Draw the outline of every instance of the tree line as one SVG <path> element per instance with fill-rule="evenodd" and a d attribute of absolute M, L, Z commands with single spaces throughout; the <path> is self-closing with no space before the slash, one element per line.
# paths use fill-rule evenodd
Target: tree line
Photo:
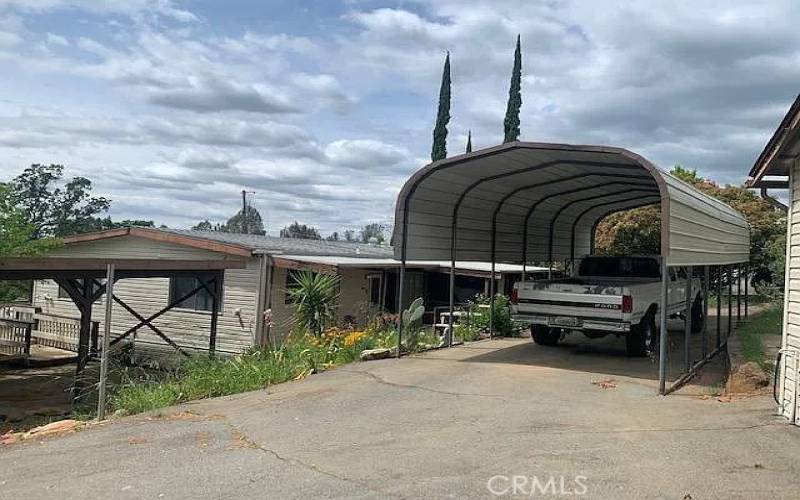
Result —
<path fill-rule="evenodd" d="M 293 223 L 285 226 L 279 231 L 279 237 L 286 238 L 337 241 L 360 243 L 372 243 L 381 245 L 388 242 L 388 228 L 382 224 L 376 223 L 366 224 L 358 230 L 348 229 L 341 231 L 335 231 L 324 237 L 316 227 L 294 221 Z M 225 223 L 213 223 L 208 220 L 204 220 L 192 227 L 193 230 L 204 231 L 216 231 L 236 233 L 243 233 L 265 235 L 266 233 L 261 216 L 255 208 L 248 206 L 247 215 L 242 218 L 242 209 Z M 243 231 L 243 226 L 250 229 Z"/>

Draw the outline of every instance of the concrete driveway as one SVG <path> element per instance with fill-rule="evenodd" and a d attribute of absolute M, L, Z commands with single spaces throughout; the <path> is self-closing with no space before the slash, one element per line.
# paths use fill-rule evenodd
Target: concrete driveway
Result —
<path fill-rule="evenodd" d="M 774 408 L 768 396 L 726 402 L 682 394 L 658 398 L 646 360 L 631 360 L 613 351 L 583 356 L 580 344 L 545 349 L 523 339 L 503 339 L 402 359 L 355 364 L 263 391 L 194 403 L 150 417 L 138 416 L 96 426 L 66 437 L 16 445 L 0 450 L 0 497 L 5 498 L 395 498 L 493 498 L 493 492 L 519 496 L 552 497 L 563 491 L 589 498 L 797 498 L 797 478 L 800 471 L 800 431 L 772 416 Z"/>

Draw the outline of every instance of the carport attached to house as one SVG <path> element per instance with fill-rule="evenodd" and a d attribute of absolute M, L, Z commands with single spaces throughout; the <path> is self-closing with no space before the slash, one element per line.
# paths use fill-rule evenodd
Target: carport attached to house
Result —
<path fill-rule="evenodd" d="M 396 258 L 401 261 L 401 275 L 408 260 L 455 260 L 518 263 L 526 266 L 532 262 L 553 262 L 573 260 L 593 251 L 595 226 L 606 216 L 623 210 L 660 203 L 661 217 L 662 292 L 660 314 L 661 339 L 659 376 L 661 393 L 666 393 L 666 296 L 668 268 L 703 266 L 708 285 L 711 266 L 717 266 L 718 279 L 726 271 L 729 287 L 735 264 L 739 267 L 749 259 L 749 227 L 743 216 L 726 205 L 657 168 L 641 156 L 620 148 L 515 142 L 436 162 L 417 171 L 405 184 L 397 200 L 394 237 Z M 704 335 L 702 358 L 696 362 L 689 357 L 689 335 L 686 336 L 685 367 L 687 375 L 719 351 L 723 346 L 718 324 L 716 348 L 710 353 L 706 352 Z M 451 270 L 451 311 L 453 274 Z"/>
<path fill-rule="evenodd" d="M 8 258 L 0 260 L 0 280 L 54 279 L 68 295 L 80 313 L 80 334 L 78 352 L 77 375 L 82 372 L 91 356 L 97 352 L 97 338 L 91 333 L 92 305 L 104 295 L 106 290 L 104 279 L 109 265 L 114 265 L 114 281 L 127 278 L 188 277 L 196 279 L 196 286 L 177 297 L 159 311 L 145 317 L 115 294 L 113 300 L 137 321 L 110 343 L 119 342 L 141 328 L 148 328 L 165 342 L 184 354 L 182 348 L 161 331 L 157 325 L 160 316 L 202 291 L 206 291 L 213 302 L 209 319 L 209 352 L 215 351 L 219 303 L 225 269 L 243 269 L 251 252 L 241 247 L 185 238 L 179 242 L 171 241 L 169 236 L 149 231 L 139 231 L 133 228 L 66 238 L 65 246 L 54 252 L 52 256 L 38 257 Z M 182 255 L 171 255 L 167 252 L 153 252 L 151 256 L 137 255 L 134 259 L 122 238 L 133 234 L 159 242 L 167 249 L 181 245 L 198 250 L 192 259 L 189 252 Z"/>

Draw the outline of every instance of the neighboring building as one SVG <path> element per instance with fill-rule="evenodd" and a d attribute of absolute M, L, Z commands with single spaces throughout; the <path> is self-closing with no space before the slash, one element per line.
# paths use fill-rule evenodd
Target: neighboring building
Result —
<path fill-rule="evenodd" d="M 800 338 L 800 140 L 800 96 L 798 96 L 751 170 L 748 185 L 760 189 L 763 196 L 774 203 L 780 203 L 768 195 L 767 190 L 771 188 L 789 189 L 789 208 L 787 218 L 787 239 L 783 328 L 782 335 L 782 361 L 778 367 L 779 371 L 778 388 L 779 412 L 796 424 L 800 423 L 798 403 L 800 403 Z"/>
<path fill-rule="evenodd" d="M 189 260 L 223 256 L 226 249 L 244 249 L 250 254 L 246 268 L 225 270 L 216 341 L 218 352 L 237 353 L 250 347 L 282 340 L 291 329 L 292 310 L 285 291 L 292 284 L 291 273 L 304 269 L 340 275 L 339 321 L 349 320 L 362 325 L 380 311 L 396 312 L 397 272 L 400 263 L 392 258 L 393 248 L 365 244 L 297 239 L 206 231 L 192 231 L 140 228 L 126 230 L 79 235 L 65 239 L 65 245 L 52 252 L 53 257 L 90 258 L 156 259 L 167 257 Z M 207 349 L 212 302 L 207 293 L 202 292 L 152 321 L 164 334 L 181 346 L 192 349 Z M 146 319 L 197 286 L 194 278 L 127 278 L 116 283 L 114 293 Z M 447 306 L 449 294 L 449 262 L 409 262 L 404 304 L 421 295 L 429 312 L 428 323 L 433 321 L 433 309 Z M 490 267 L 488 263 L 457 263 L 456 302 L 463 302 L 488 289 Z M 72 302 L 53 280 L 35 281 L 33 303 L 46 313 L 73 316 L 78 314 Z M 115 306 L 113 310 L 112 331 L 116 337 L 139 322 L 121 307 Z M 169 347 L 148 328 L 142 327 L 131 337 L 135 347 Z M 498 290 L 506 290 L 519 275 L 522 266 L 497 264 Z M 95 302 L 93 313 L 94 320 L 102 320 L 105 299 Z M 544 269 L 528 267 L 530 273 L 540 272 Z M 271 322 L 262 319 L 271 315 Z"/>

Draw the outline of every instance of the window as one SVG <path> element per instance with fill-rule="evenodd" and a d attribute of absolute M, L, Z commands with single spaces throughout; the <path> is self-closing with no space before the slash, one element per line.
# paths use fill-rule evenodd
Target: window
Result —
<path fill-rule="evenodd" d="M 67 292 L 59 284 L 58 288 L 57 297 L 60 299 L 66 299 L 71 300 L 71 298 Z M 92 289 L 92 293 L 96 293 L 100 288 L 105 281 L 104 279 L 102 280 L 98 280 L 94 281 Z M 83 287 L 83 279 L 76 280 L 81 288 Z"/>
<path fill-rule="evenodd" d="M 374 305 L 381 305 L 382 286 L 383 282 L 382 275 L 378 274 L 368 274 L 367 276 L 369 291 L 370 303 Z"/>
<path fill-rule="evenodd" d="M 171 303 L 184 296 L 201 286 L 200 282 L 197 278 L 191 277 L 174 277 L 170 279 L 169 302 Z M 179 303 L 176 307 L 198 311 L 212 311 L 213 303 L 213 297 L 206 288 L 202 288 L 190 297 Z M 218 301 L 218 310 L 220 309 L 221 301 Z"/>
<path fill-rule="evenodd" d="M 645 257 L 589 257 L 582 260 L 579 267 L 579 275 L 583 276 L 620 277 L 660 278 L 660 266 L 657 260 Z"/>

